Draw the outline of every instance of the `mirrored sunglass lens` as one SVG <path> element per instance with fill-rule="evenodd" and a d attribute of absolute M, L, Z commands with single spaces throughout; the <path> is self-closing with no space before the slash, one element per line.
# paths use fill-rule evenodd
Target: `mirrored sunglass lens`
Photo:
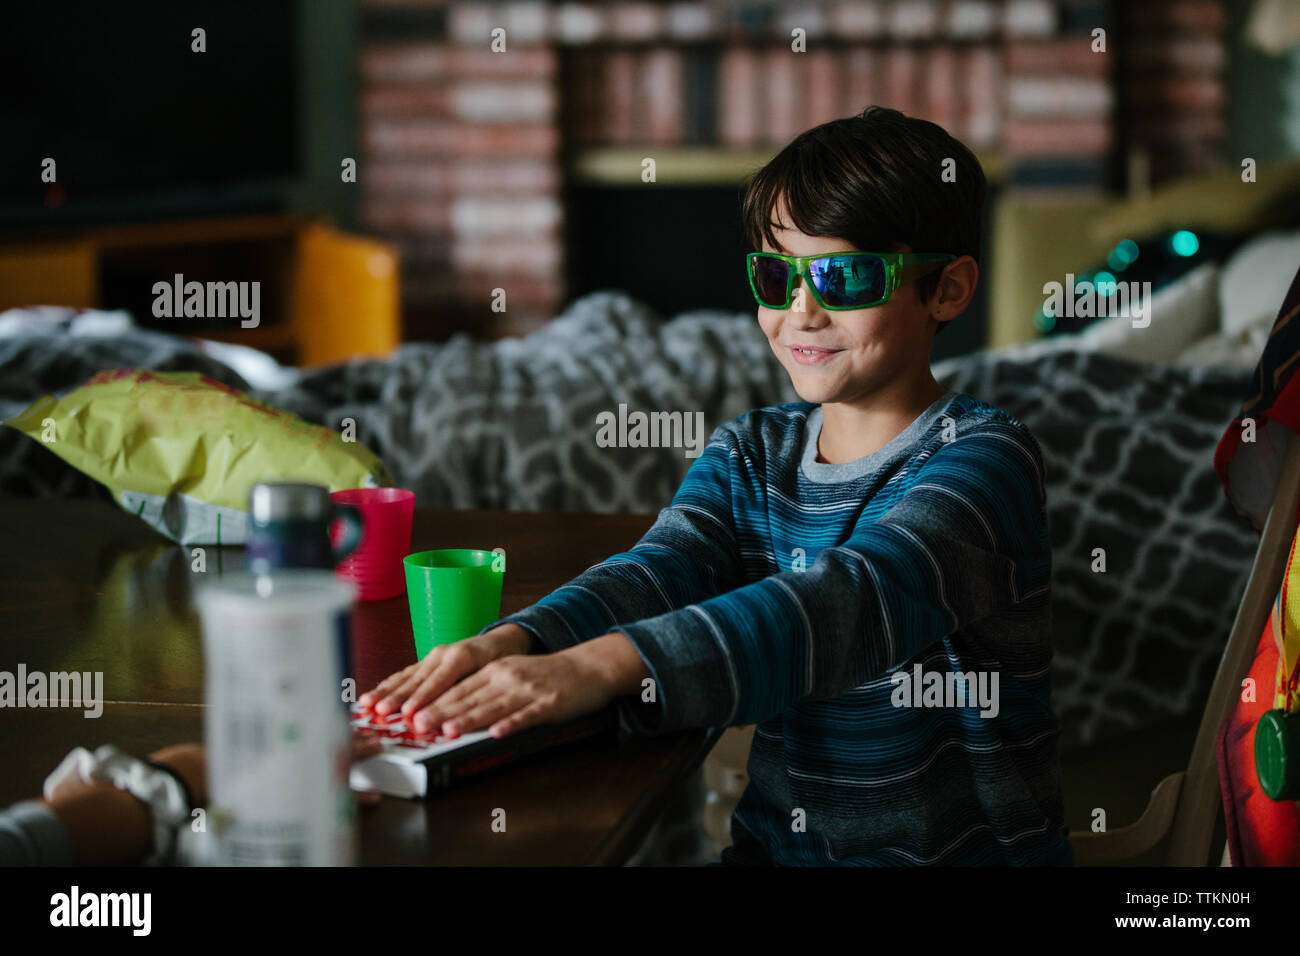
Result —
<path fill-rule="evenodd" d="M 884 298 L 886 286 L 886 270 L 883 260 L 873 256 L 831 256 L 811 262 L 810 269 L 814 285 L 825 304 L 834 307 L 849 307 L 870 305 Z"/>
<path fill-rule="evenodd" d="M 751 262 L 755 283 L 755 287 L 763 304 L 778 308 L 784 306 L 789 272 L 789 265 L 782 260 L 764 257 L 755 257 Z"/>

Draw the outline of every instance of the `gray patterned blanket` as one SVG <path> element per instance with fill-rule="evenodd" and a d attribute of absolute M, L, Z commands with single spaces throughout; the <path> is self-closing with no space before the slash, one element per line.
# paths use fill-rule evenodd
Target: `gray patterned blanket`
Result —
<path fill-rule="evenodd" d="M 670 411 L 702 412 L 707 430 L 754 407 L 798 399 L 751 316 L 700 310 L 665 320 L 625 294 L 601 291 L 577 300 L 543 330 L 522 340 L 404 345 L 385 360 L 362 360 L 301 372 L 285 384 L 259 389 L 185 338 L 135 329 L 103 336 L 73 336 L 58 328 L 0 337 L 0 418 L 16 413 L 40 395 L 66 393 L 99 370 L 122 367 L 197 371 L 335 430 L 352 418 L 358 435 L 424 507 L 653 512 L 667 503 L 691 462 L 679 447 L 600 447 L 595 438 L 601 413 Z M 1046 348 L 987 352 L 943 363 L 934 370 L 943 384 L 1005 408 L 1028 425 L 1044 450 L 1054 556 L 1055 696 L 1064 724 L 1063 747 L 1083 744 L 1201 708 L 1244 585 L 1257 539 L 1227 506 L 1212 467 L 1213 446 L 1247 389 L 1241 372 L 1141 365 L 1076 350 L 1066 338 Z M 0 494 L 108 495 L 34 441 L 11 429 L 0 429 Z M 1104 549 L 1106 571 L 1095 570 L 1097 549 Z"/>

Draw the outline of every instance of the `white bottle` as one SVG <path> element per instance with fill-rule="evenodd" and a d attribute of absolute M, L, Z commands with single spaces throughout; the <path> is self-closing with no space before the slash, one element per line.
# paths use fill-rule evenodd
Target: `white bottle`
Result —
<path fill-rule="evenodd" d="M 343 690 L 345 652 L 353 588 L 330 571 L 294 569 L 257 576 L 237 576 L 201 586 L 195 596 L 202 622 L 205 663 L 206 740 L 210 798 L 207 819 L 214 838 L 217 862 L 223 865 L 337 866 L 355 863 L 355 803 L 349 790 L 350 732 Z"/>

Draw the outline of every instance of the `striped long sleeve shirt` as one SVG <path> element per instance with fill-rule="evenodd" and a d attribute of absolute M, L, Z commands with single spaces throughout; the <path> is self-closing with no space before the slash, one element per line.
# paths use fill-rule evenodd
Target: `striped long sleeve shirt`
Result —
<path fill-rule="evenodd" d="M 551 652 L 615 631 L 631 640 L 653 677 L 653 701 L 630 697 L 624 705 L 628 721 L 645 733 L 685 727 L 757 725 L 748 766 L 750 781 L 732 818 L 733 843 L 723 862 L 763 865 L 1070 864 L 1057 750 L 1060 723 L 1050 707 L 1050 553 L 1040 449 L 1025 427 L 1006 412 L 950 391 L 880 450 L 851 463 L 818 462 L 821 407 L 808 402 L 758 409 L 718 428 L 655 524 L 633 548 L 594 566 L 535 605 L 505 619 L 523 625 Z"/>

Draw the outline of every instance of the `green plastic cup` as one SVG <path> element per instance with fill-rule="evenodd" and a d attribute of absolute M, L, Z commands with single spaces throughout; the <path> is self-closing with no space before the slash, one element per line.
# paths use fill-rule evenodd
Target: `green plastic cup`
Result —
<path fill-rule="evenodd" d="M 504 562 L 492 551 L 468 549 L 445 549 L 413 553 L 403 558 L 417 659 L 423 659 L 433 647 L 448 644 L 474 635 L 500 617 Z"/>

